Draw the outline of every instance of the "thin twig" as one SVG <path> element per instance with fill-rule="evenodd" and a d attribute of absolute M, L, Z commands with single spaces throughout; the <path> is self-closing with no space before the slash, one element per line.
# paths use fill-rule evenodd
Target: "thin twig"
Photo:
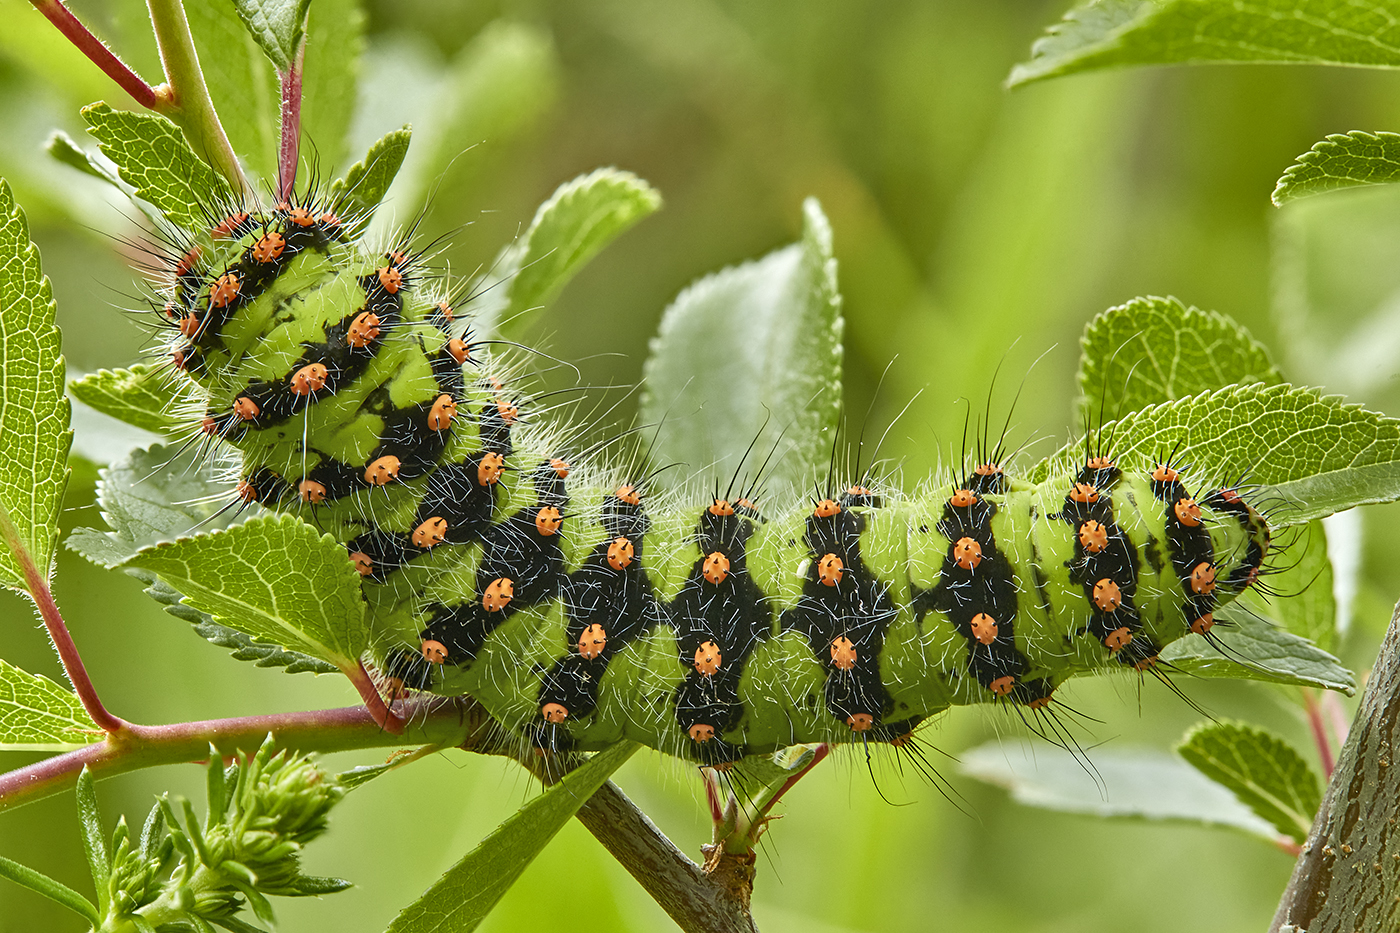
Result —
<path fill-rule="evenodd" d="M 305 46 L 305 31 L 302 40 L 288 70 L 280 75 L 281 83 L 281 139 L 279 153 L 279 199 L 286 202 L 291 196 L 294 188 L 299 162 L 299 150 L 302 96 L 302 81 Z"/>
<path fill-rule="evenodd" d="M 380 727 L 395 735 L 402 734 L 404 730 L 404 721 L 386 705 L 363 663 L 357 661 L 357 668 L 344 672 L 356 688 L 371 716 Z"/>
<path fill-rule="evenodd" d="M 40 573 L 29 550 L 21 539 L 7 511 L 0 505 L 0 533 L 21 571 L 29 594 L 34 601 L 64 668 L 65 672 L 85 710 L 94 723 L 105 732 L 114 733 L 125 729 L 129 724 L 108 712 L 102 703 L 84 665 L 79 652 L 53 598 L 44 575 Z"/>
<path fill-rule="evenodd" d="M 1301 688 L 1306 712 L 1309 724 L 1324 772 L 1324 779 L 1330 779 L 1335 767 L 1335 761 L 1331 743 L 1314 691 L 1308 688 Z"/>
<path fill-rule="evenodd" d="M 32 4 L 76 47 L 129 94 L 141 106 L 152 109 L 156 108 L 157 92 L 128 66 L 99 39 L 88 30 L 60 0 L 31 0 Z"/>

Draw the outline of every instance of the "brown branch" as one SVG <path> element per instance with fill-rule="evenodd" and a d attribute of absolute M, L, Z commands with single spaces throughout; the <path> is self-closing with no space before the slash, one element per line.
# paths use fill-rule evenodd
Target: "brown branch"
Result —
<path fill-rule="evenodd" d="M 1400 609 L 1398 605 L 1311 831 L 1269 929 L 1273 933 L 1351 933 L 1356 930 L 1393 930 L 1400 926 L 1400 840 L 1396 834 L 1400 821 L 1400 769 L 1394 756 L 1400 740 Z"/>
<path fill-rule="evenodd" d="M 157 92 L 117 56 L 99 39 L 88 30 L 60 0 L 31 0 L 32 4 L 76 47 L 129 94 L 141 106 L 154 109 L 157 102 Z"/>
<path fill-rule="evenodd" d="M 491 720 L 483 708 L 468 698 L 444 698 L 423 696 L 397 704 L 407 727 L 401 735 L 384 731 L 364 706 L 153 726 L 130 724 L 98 743 L 0 775 L 0 810 L 22 805 L 71 788 L 85 765 L 98 779 L 153 766 L 207 760 L 211 743 L 226 757 L 239 752 L 254 753 L 270 733 L 279 746 L 305 752 L 329 752 L 410 744 L 427 744 L 490 751 Z"/>

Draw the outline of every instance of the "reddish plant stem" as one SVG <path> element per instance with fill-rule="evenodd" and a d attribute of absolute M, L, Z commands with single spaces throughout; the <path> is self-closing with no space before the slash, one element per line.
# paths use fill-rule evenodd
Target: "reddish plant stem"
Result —
<path fill-rule="evenodd" d="M 811 762 L 787 780 L 766 804 L 763 811 L 763 815 L 767 814 L 793 786 L 829 755 L 832 747 L 829 743 L 823 743 L 815 749 Z"/>
<path fill-rule="evenodd" d="M 370 715 L 380 727 L 395 735 L 402 734 L 405 728 L 403 719 L 388 708 L 363 663 L 358 661 L 357 669 L 345 672 L 358 691 Z"/>
<path fill-rule="evenodd" d="M 98 743 L 0 775 L 0 811 L 31 802 L 71 788 L 85 765 L 99 778 L 155 766 L 207 760 L 211 743 L 225 758 L 239 752 L 254 753 L 269 734 L 274 735 L 279 746 L 306 752 L 328 752 L 421 743 L 483 751 L 490 734 L 490 720 L 484 710 L 468 698 L 423 697 L 403 702 L 408 727 L 399 735 L 384 730 L 364 706 L 150 726 L 131 724 Z"/>
<path fill-rule="evenodd" d="M 279 155 L 279 200 L 286 201 L 292 196 L 299 162 L 300 118 L 302 99 L 302 83 L 305 43 L 304 37 L 289 69 L 281 75 L 281 137 Z"/>
<path fill-rule="evenodd" d="M 60 0 L 31 0 L 32 4 L 76 47 L 129 94 L 141 106 L 152 109 L 156 108 L 157 92 L 114 54 L 102 41 L 92 34 Z"/>
<path fill-rule="evenodd" d="M 1335 760 L 1330 740 L 1327 734 L 1321 710 L 1311 689 L 1303 688 L 1302 692 L 1310 728 L 1319 753 L 1321 763 L 1323 767 L 1325 779 L 1330 779 L 1335 766 Z"/>

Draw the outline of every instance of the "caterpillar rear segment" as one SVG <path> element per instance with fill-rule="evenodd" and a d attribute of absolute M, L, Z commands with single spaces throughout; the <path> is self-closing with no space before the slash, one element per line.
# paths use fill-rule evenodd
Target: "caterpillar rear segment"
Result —
<path fill-rule="evenodd" d="M 1211 630 L 1215 609 L 1253 582 L 1269 550 L 1268 528 L 1258 513 L 1230 489 L 1193 497 L 1174 468 L 1090 458 L 1078 472 L 1029 486 L 987 463 L 934 493 L 903 499 L 852 486 L 797 505 L 714 498 L 691 509 L 657 501 L 633 484 L 604 485 L 572 468 L 529 424 L 410 251 L 366 255 L 327 206 L 287 204 L 268 212 L 232 214 L 179 260 L 163 315 L 172 331 L 171 358 L 208 393 L 203 431 L 238 448 L 245 459 L 239 497 L 300 514 L 342 537 L 362 581 L 382 653 L 376 660 L 393 688 L 469 694 L 540 749 L 596 749 L 626 737 L 711 765 L 798 741 L 899 740 L 925 718 L 952 705 L 991 702 L 1043 707 L 1059 684 L 1074 673 L 1111 668 L 1148 669 L 1175 638 Z"/>

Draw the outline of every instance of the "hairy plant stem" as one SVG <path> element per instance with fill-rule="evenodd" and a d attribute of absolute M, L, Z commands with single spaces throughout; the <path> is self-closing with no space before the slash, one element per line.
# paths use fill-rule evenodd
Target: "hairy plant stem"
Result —
<path fill-rule="evenodd" d="M 223 129 L 206 85 L 183 5 L 182 0 L 146 0 L 158 45 L 167 83 L 156 90 L 157 99 L 153 109 L 177 123 L 196 152 L 229 181 L 236 196 L 245 197 L 252 193 L 241 166 Z"/>
<path fill-rule="evenodd" d="M 281 86 L 281 139 L 279 153 L 279 199 L 286 201 L 291 197 L 294 188 L 299 161 L 299 149 L 302 95 L 302 81 L 305 46 L 305 31 L 288 71 L 279 74 Z"/>
<path fill-rule="evenodd" d="M 157 102 L 157 92 L 128 66 L 99 39 L 88 30 L 60 0 L 31 0 L 32 4 L 76 47 L 119 85 L 141 106 L 154 109 Z"/>

